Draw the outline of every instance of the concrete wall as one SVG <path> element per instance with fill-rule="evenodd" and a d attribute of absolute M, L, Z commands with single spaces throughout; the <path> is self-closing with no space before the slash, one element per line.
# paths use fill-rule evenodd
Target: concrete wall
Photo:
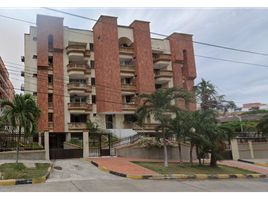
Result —
<path fill-rule="evenodd" d="M 120 157 L 139 158 L 160 159 L 164 159 L 164 152 L 163 148 L 146 148 L 137 146 L 138 142 L 133 143 L 135 144 L 128 145 L 121 147 L 115 148 L 116 152 L 116 156 Z M 179 159 L 179 152 L 178 147 L 170 147 L 172 148 L 168 148 L 168 159 Z M 182 159 L 185 160 L 189 160 L 190 158 L 190 147 L 186 145 L 182 145 Z M 193 159 L 196 159 L 196 153 L 194 148 L 193 153 Z"/>
<path fill-rule="evenodd" d="M 244 143 L 237 143 L 237 140 L 235 139 L 231 141 L 232 145 L 232 152 L 233 158 L 234 160 L 241 159 L 267 159 L 268 157 L 268 143 L 266 142 L 253 142 L 249 141 Z"/>
<path fill-rule="evenodd" d="M 45 157 L 45 150 L 40 150 L 38 151 L 23 151 L 19 152 L 19 160 L 46 160 Z M 0 152 L 0 160 L 16 160 L 16 151 L 11 151 L 13 152 Z"/>

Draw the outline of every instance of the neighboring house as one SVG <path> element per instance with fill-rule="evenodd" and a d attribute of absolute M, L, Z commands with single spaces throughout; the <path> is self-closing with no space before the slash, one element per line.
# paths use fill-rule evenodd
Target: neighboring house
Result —
<path fill-rule="evenodd" d="M 257 114 L 253 114 L 243 115 L 239 115 L 241 116 L 241 120 L 257 121 L 263 116 L 267 114 L 268 113 L 261 113 Z M 233 121 L 239 121 L 239 118 L 234 116 L 222 116 L 218 118 L 218 121 L 222 124 Z"/>
<path fill-rule="evenodd" d="M 76 29 L 63 26 L 63 18 L 40 15 L 37 15 L 37 27 L 31 26 L 29 34 L 25 34 L 25 55 L 21 57 L 25 65 L 25 70 L 22 74 L 25 79 L 23 88 L 25 93 L 30 93 L 37 96 L 37 104 L 42 111 L 42 116 L 38 123 L 38 131 L 48 130 L 56 132 L 81 131 L 86 129 L 88 118 L 97 123 L 103 128 L 125 128 L 123 122 L 135 120 L 134 113 L 138 106 L 136 99 L 139 94 L 152 92 L 159 88 L 167 88 L 175 86 L 180 86 L 189 90 L 193 87 L 196 76 L 195 62 L 192 39 L 192 35 L 179 33 L 173 33 L 165 39 L 159 39 L 151 38 L 149 22 L 135 20 L 128 26 L 117 25 L 117 17 L 101 16 L 95 24 L 92 31 Z M 155 122 L 152 115 L 146 119 L 144 129 L 153 129 Z M 196 110 L 196 104 L 189 105 L 190 110 Z M 184 107 L 185 105 L 181 103 L 177 106 Z"/>

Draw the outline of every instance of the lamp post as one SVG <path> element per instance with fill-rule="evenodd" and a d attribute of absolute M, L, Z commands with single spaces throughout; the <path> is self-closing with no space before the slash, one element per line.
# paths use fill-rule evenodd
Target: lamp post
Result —
<path fill-rule="evenodd" d="M 242 134 L 243 132 L 242 119 L 242 117 L 237 115 L 233 115 L 238 118 L 240 122 L 241 132 Z"/>

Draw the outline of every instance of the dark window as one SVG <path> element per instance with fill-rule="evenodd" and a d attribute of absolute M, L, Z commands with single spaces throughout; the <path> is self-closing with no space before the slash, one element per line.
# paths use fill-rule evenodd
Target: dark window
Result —
<path fill-rule="evenodd" d="M 33 77 L 37 77 L 37 74 L 33 74 Z"/>
<path fill-rule="evenodd" d="M 91 60 L 90 63 L 91 68 L 95 68 L 94 65 L 94 61 Z"/>
<path fill-rule="evenodd" d="M 53 58 L 54 57 L 50 56 L 48 58 L 48 64 L 52 64 L 53 62 Z"/>
<path fill-rule="evenodd" d="M 137 118 L 133 115 L 129 114 L 125 114 L 124 117 L 124 121 L 129 122 L 133 122 L 137 121 Z"/>
<path fill-rule="evenodd" d="M 53 49 L 53 35 L 49 35 L 48 38 L 48 51 L 52 51 Z"/>
<path fill-rule="evenodd" d="M 33 92 L 33 96 L 34 94 L 36 97 L 37 93 L 38 92 Z"/>
<path fill-rule="evenodd" d="M 131 78 L 125 78 L 125 82 L 126 84 L 130 84 L 131 82 Z"/>
<path fill-rule="evenodd" d="M 71 115 L 71 122 L 87 122 L 87 115 L 85 114 L 78 115 L 72 114 Z"/>
<path fill-rule="evenodd" d="M 97 117 L 97 113 L 93 113 L 93 116 L 96 117 Z"/>
<path fill-rule="evenodd" d="M 48 120 L 49 122 L 53 122 L 53 113 L 48 113 Z"/>
<path fill-rule="evenodd" d="M 131 96 L 126 96 L 126 103 L 132 102 L 131 101 Z"/>
<path fill-rule="evenodd" d="M 156 90 L 161 88 L 161 84 L 155 84 L 155 88 Z"/>
<path fill-rule="evenodd" d="M 92 43 L 90 43 L 90 50 L 94 51 L 94 44 Z"/>
<path fill-rule="evenodd" d="M 53 94 L 48 94 L 48 102 L 53 102 Z"/>
<path fill-rule="evenodd" d="M 48 83 L 53 83 L 53 75 L 49 75 L 48 78 Z"/>
<path fill-rule="evenodd" d="M 91 85 L 94 86 L 95 86 L 95 78 L 91 78 Z"/>
<path fill-rule="evenodd" d="M 92 95 L 92 104 L 96 104 L 96 95 Z"/>
<path fill-rule="evenodd" d="M 37 55 L 33 55 L 33 58 L 37 58 Z"/>

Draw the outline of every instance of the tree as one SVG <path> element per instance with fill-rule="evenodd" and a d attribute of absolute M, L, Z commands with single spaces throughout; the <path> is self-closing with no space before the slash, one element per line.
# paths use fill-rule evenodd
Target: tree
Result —
<path fill-rule="evenodd" d="M 235 103 L 233 102 L 235 101 L 229 101 L 224 99 L 225 95 L 219 95 L 221 96 L 217 96 L 216 99 L 217 104 L 216 107 L 217 110 L 221 110 L 223 113 L 224 116 L 228 111 L 228 109 L 235 109 L 237 107 Z"/>
<path fill-rule="evenodd" d="M 13 102 L 12 102 L 8 100 L 2 100 L 0 103 L 0 107 L 2 111 L 3 109 L 3 116 L 9 123 L 11 125 L 16 129 L 19 128 L 19 136 L 17 142 L 17 148 L 16 167 L 18 164 L 18 159 L 19 145 L 21 134 L 21 129 L 24 128 L 24 137 L 29 137 L 27 136 L 34 135 L 37 131 L 37 121 L 38 119 L 41 115 L 41 110 L 37 107 L 36 102 L 34 98 L 31 94 L 15 94 L 13 98 Z"/>
<path fill-rule="evenodd" d="M 183 166 L 182 155 L 181 147 L 181 143 L 185 138 L 189 130 L 189 114 L 191 113 L 186 111 L 188 110 L 183 110 L 180 112 L 178 112 L 176 118 L 168 120 L 168 124 L 165 126 L 168 130 L 170 132 L 173 134 L 175 134 L 177 139 L 179 150 L 179 154 L 180 166 Z"/>
<path fill-rule="evenodd" d="M 211 108 L 215 108 L 217 104 L 216 97 L 217 92 L 216 91 L 215 86 L 208 81 L 205 81 L 202 77 L 202 81 L 192 88 L 192 89 L 195 93 L 197 97 L 201 102 L 201 109 L 205 110 Z"/>
<path fill-rule="evenodd" d="M 144 118 L 151 114 L 154 118 L 155 120 L 160 122 L 162 131 L 162 135 L 164 144 L 164 149 L 165 167 L 168 167 L 167 151 L 166 142 L 166 136 L 164 128 L 168 121 L 168 119 L 165 113 L 176 113 L 181 112 L 181 109 L 172 103 L 173 100 L 178 101 L 182 101 L 188 104 L 188 103 L 193 101 L 193 95 L 186 90 L 182 88 L 177 87 L 173 87 L 173 88 L 164 89 L 159 89 L 155 91 L 151 94 L 143 94 L 139 95 L 139 103 L 142 99 L 143 102 L 141 106 L 135 111 L 135 115 L 137 116 L 138 122 L 141 126 L 143 124 Z"/>
<path fill-rule="evenodd" d="M 267 135 L 268 133 L 268 114 L 266 115 L 264 115 L 260 120 L 256 127 L 257 128 L 258 136 L 261 132 L 262 134 L 263 135 Z"/>

